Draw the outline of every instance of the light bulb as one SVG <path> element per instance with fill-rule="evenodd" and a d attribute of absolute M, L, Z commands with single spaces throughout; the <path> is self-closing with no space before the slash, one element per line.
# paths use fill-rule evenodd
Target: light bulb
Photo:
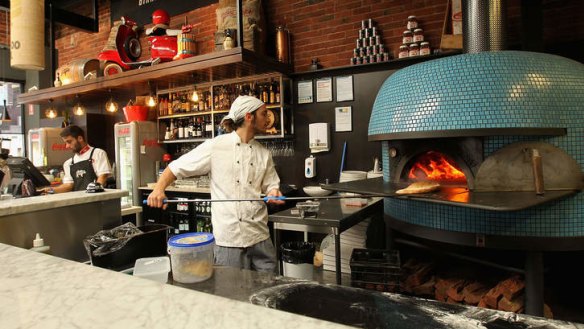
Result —
<path fill-rule="evenodd" d="M 85 110 L 81 104 L 79 103 L 76 104 L 73 110 L 74 115 L 80 116 L 85 114 Z"/>
<path fill-rule="evenodd" d="M 114 98 L 110 98 L 110 100 L 106 103 L 105 108 L 107 112 L 114 113 L 118 111 L 118 104 L 112 99 Z"/>
<path fill-rule="evenodd" d="M 45 111 L 45 116 L 50 119 L 53 119 L 57 117 L 57 112 L 55 108 L 51 107 Z"/>
<path fill-rule="evenodd" d="M 192 95 L 191 100 L 193 102 L 197 102 L 199 101 L 199 97 L 197 91 L 195 90 Z"/>
<path fill-rule="evenodd" d="M 154 96 L 150 96 L 148 99 L 147 104 L 148 107 L 154 107 L 156 104 L 157 103 L 155 98 Z"/>

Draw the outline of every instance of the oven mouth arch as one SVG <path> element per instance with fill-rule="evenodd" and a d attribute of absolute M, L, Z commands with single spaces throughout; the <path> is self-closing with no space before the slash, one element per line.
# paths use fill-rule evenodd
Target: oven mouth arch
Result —
<path fill-rule="evenodd" d="M 434 150 L 430 150 L 428 151 L 423 151 L 411 157 L 406 161 L 401 171 L 399 171 L 400 181 L 418 181 L 429 180 L 438 182 L 438 183 L 447 185 L 468 186 L 468 180 L 467 176 L 470 174 L 470 170 L 465 171 L 459 163 L 461 163 L 462 159 L 457 160 L 452 156 L 448 154 Z M 464 177 L 436 178 L 430 177 L 426 171 L 422 167 L 430 168 L 434 171 L 443 171 L 444 175 L 448 176 L 447 170 L 446 166 L 450 166 L 464 175 Z M 415 170 L 417 173 L 422 172 L 425 177 L 411 177 L 412 170 Z"/>
<path fill-rule="evenodd" d="M 429 152 L 436 152 L 441 154 L 455 163 L 463 173 L 466 179 L 466 188 L 473 190 L 475 186 L 475 179 L 476 171 L 482 162 L 483 158 L 482 139 L 478 138 L 442 138 L 443 139 L 407 140 L 393 141 L 389 143 L 389 148 L 394 150 L 396 165 L 391 170 L 394 172 L 390 175 L 392 183 L 402 183 L 410 180 L 407 176 L 407 172 L 417 157 Z M 461 183 L 452 185 L 463 185 Z"/>

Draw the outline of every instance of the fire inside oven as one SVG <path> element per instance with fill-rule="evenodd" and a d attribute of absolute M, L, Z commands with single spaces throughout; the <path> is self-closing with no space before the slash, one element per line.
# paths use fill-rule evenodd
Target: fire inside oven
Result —
<path fill-rule="evenodd" d="M 427 151 L 412 158 L 406 166 L 404 171 L 402 173 L 402 179 L 410 181 L 425 181 L 429 180 L 438 182 L 442 185 L 460 185 L 467 186 L 467 181 L 466 176 L 462 169 L 453 158 L 441 152 L 435 151 Z"/>

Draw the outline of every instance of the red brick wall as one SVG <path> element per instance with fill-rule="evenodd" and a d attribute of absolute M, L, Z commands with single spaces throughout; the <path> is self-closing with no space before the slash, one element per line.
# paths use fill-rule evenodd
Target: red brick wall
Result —
<path fill-rule="evenodd" d="M 58 26 L 55 46 L 59 53 L 59 61 L 60 65 L 75 59 L 84 58 L 96 58 L 99 53 L 103 48 L 108 38 L 111 29 L 110 18 L 110 1 L 101 0 L 99 3 L 99 32 L 95 33 L 82 32 L 70 27 L 64 26 Z M 214 49 L 215 15 L 216 4 L 205 7 L 178 16 L 172 17 L 170 25 L 171 28 L 180 28 L 184 22 L 186 16 L 188 22 L 194 26 L 194 32 L 197 37 L 197 49 L 198 53 L 206 53 L 210 52 Z M 142 53 L 141 60 L 148 59 L 150 55 L 147 38 L 144 31 L 152 25 L 147 25 L 142 27 L 140 34 L 140 40 L 142 48 Z"/>
<path fill-rule="evenodd" d="M 291 32 L 294 66 L 296 71 L 303 71 L 307 70 L 312 58 L 318 57 L 323 67 L 328 68 L 348 65 L 357 38 L 361 20 L 370 18 L 374 20 L 383 37 L 383 41 L 394 57 L 401 42 L 401 34 L 405 28 L 407 15 L 416 15 L 432 48 L 439 46 L 446 5 L 446 0 L 415 0 L 409 1 L 383 0 L 264 0 L 268 24 L 268 33 L 273 35 L 274 27 L 279 24 L 285 24 Z M 543 0 L 544 17 L 544 43 L 584 41 L 584 0 Z M 65 63 L 77 58 L 95 58 L 104 45 L 110 32 L 110 1 L 100 0 L 99 21 L 99 32 L 95 33 L 82 32 L 66 26 L 58 28 L 56 47 L 59 52 L 59 63 Z M 216 26 L 215 11 L 217 3 L 171 18 L 171 28 L 179 28 L 187 16 L 189 23 L 194 24 L 199 54 L 213 51 Z M 510 45 L 518 45 L 520 41 L 521 0 L 508 0 L 508 40 Z M 149 58 L 148 43 L 142 31 L 141 40 L 143 51 L 142 59 Z M 4 28 L 3 12 L 0 11 L 0 33 Z M 0 43 L 6 44 L 4 32 L 0 36 Z"/>
<path fill-rule="evenodd" d="M 10 23 L 9 19 L 9 15 L 8 11 L 0 10 L 0 45 L 8 45 L 9 43 L 9 36 L 6 35 L 10 33 L 7 31 L 7 26 L 6 22 L 8 22 L 8 26 Z"/>

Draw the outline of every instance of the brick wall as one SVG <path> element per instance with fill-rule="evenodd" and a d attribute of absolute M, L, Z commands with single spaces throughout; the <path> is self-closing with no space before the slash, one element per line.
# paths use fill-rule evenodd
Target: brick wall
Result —
<path fill-rule="evenodd" d="M 0 10 L 0 45 L 6 45 L 6 47 L 9 43 L 9 36 L 6 35 L 9 34 L 7 27 L 7 21 L 9 26 L 10 23 L 9 18 L 9 12 L 8 12 L 4 10 Z"/>
<path fill-rule="evenodd" d="M 275 25 L 285 24 L 292 34 L 292 55 L 296 72 L 307 70 L 312 58 L 318 58 L 323 67 L 328 68 L 348 65 L 354 46 L 361 20 L 370 18 L 374 20 L 383 37 L 383 41 L 394 57 L 401 42 L 401 37 L 408 15 L 416 15 L 424 31 L 425 37 L 434 49 L 439 46 L 446 5 L 446 0 L 415 0 L 409 1 L 387 0 L 265 0 L 266 17 L 268 22 L 268 34 L 273 36 Z M 584 1 L 576 0 L 543 0 L 544 36 L 544 43 L 566 43 L 584 40 Z M 104 45 L 111 29 L 110 18 L 110 2 L 106 0 L 99 0 L 99 32 L 95 33 L 82 32 L 66 26 L 58 26 L 56 46 L 59 52 L 59 63 L 64 63 L 81 58 L 95 58 Z M 189 23 L 195 25 L 198 53 L 208 53 L 214 50 L 214 33 L 216 29 L 215 11 L 217 4 L 212 5 L 173 17 L 171 21 L 171 28 L 180 28 L 186 15 Z M 508 37 L 509 45 L 519 48 L 520 38 L 521 0 L 508 0 Z M 149 58 L 148 43 L 142 31 L 141 40 L 143 51 L 142 59 Z M 0 33 L 5 27 L 4 12 L 0 11 Z M 6 44 L 5 32 L 0 34 L 0 43 Z M 90 11 L 89 6 L 76 11 Z"/>

